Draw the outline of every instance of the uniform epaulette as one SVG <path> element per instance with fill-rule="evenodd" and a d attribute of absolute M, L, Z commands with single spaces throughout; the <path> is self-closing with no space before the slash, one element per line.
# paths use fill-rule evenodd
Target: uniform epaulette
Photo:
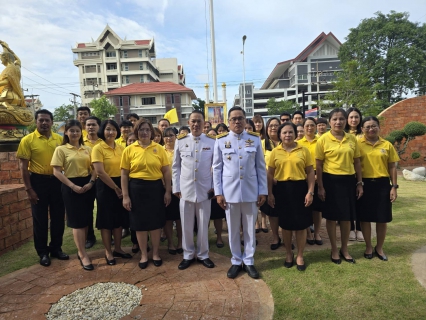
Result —
<path fill-rule="evenodd" d="M 260 134 L 260 133 L 257 132 L 247 131 L 247 133 L 254 136 L 258 136 L 259 138 Z"/>
<path fill-rule="evenodd" d="M 184 138 L 188 136 L 188 134 L 186 133 L 182 133 L 178 135 L 177 138 L 179 140 Z"/>
<path fill-rule="evenodd" d="M 209 134 L 205 134 L 206 136 L 212 139 L 216 139 L 216 136 L 214 136 Z"/>
<path fill-rule="evenodd" d="M 228 135 L 229 133 L 230 132 L 227 132 L 220 134 L 216 136 L 216 139 L 219 139 Z"/>

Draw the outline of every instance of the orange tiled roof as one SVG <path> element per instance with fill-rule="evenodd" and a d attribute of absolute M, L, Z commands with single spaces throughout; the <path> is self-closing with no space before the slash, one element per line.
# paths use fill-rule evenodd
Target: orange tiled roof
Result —
<path fill-rule="evenodd" d="M 114 96 L 112 95 L 135 94 L 141 94 L 164 93 L 175 93 L 184 92 L 189 93 L 192 99 L 196 99 L 196 95 L 192 89 L 172 82 L 150 82 L 148 83 L 135 83 L 119 88 L 111 90 L 105 93 L 105 95 Z"/>
<path fill-rule="evenodd" d="M 150 44 L 150 40 L 135 40 L 135 44 L 138 45 L 148 45 Z"/>

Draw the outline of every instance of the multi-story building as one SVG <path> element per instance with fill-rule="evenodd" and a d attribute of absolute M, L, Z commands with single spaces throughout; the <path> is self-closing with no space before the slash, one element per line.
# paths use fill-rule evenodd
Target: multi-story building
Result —
<path fill-rule="evenodd" d="M 79 68 L 80 89 L 81 95 L 82 105 L 87 106 L 90 101 L 94 98 L 99 97 L 105 92 L 134 83 L 139 83 L 169 81 L 178 84 L 185 85 L 185 77 L 183 66 L 179 65 L 176 58 L 172 58 L 156 59 L 156 55 L 154 39 L 146 40 L 130 40 L 122 39 L 107 25 L 98 38 L 94 41 L 87 43 L 77 43 L 76 47 L 72 49 L 74 56 L 74 65 Z"/>
<path fill-rule="evenodd" d="M 119 112 L 115 116 L 115 120 L 119 122 L 126 117 L 128 113 L 135 113 L 144 118 L 150 120 L 153 125 L 157 124 L 158 120 L 164 117 L 164 114 L 172 108 L 176 108 L 177 113 L 180 125 L 186 124 L 190 114 L 193 109 L 191 101 L 197 99 L 193 90 L 182 85 L 170 82 L 152 82 L 150 83 L 134 83 L 121 88 L 114 89 L 105 93 L 105 96 L 118 108 Z"/>
<path fill-rule="evenodd" d="M 297 105 L 302 106 L 303 102 L 303 91 L 305 94 L 305 105 L 307 109 L 317 106 L 317 100 L 333 87 L 331 85 L 336 77 L 336 72 L 340 71 L 340 61 L 338 57 L 338 53 L 341 43 L 331 32 L 327 34 L 323 32 L 296 57 L 296 58 L 284 61 L 277 64 L 260 89 L 255 89 L 251 83 L 246 83 L 245 93 L 246 109 L 252 106 L 254 114 L 268 115 L 268 111 L 266 107 L 267 102 L 270 98 L 274 98 L 278 101 L 285 100 L 293 101 Z M 244 105 L 239 101 L 243 98 L 242 93 L 243 84 L 240 84 L 239 94 L 234 97 L 234 106 Z"/>

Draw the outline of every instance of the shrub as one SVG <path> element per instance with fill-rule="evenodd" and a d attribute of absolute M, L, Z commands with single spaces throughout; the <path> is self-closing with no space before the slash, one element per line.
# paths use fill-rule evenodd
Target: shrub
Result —
<path fill-rule="evenodd" d="M 411 158 L 413 159 L 417 159 L 421 157 L 419 156 L 421 156 L 419 152 L 414 152 L 411 154 Z"/>

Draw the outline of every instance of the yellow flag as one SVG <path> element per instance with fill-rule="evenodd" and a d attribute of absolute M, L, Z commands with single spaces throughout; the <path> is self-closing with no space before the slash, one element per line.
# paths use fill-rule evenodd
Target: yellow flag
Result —
<path fill-rule="evenodd" d="M 176 108 L 172 108 L 174 109 L 169 110 L 164 116 L 165 119 L 169 120 L 170 124 L 178 123 L 179 122 L 177 113 Z"/>

